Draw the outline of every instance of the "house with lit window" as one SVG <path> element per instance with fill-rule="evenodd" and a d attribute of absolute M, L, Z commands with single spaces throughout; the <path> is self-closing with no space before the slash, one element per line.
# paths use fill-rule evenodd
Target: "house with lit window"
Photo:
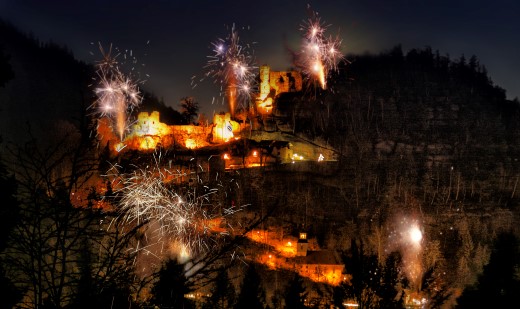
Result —
<path fill-rule="evenodd" d="M 328 283 L 332 285 L 338 285 L 343 280 L 344 266 L 336 251 L 330 250 L 320 250 L 310 251 L 308 246 L 307 233 L 300 233 L 298 242 L 297 243 L 296 257 L 292 259 L 294 270 L 303 277 L 307 277 L 316 282 L 321 282 Z"/>

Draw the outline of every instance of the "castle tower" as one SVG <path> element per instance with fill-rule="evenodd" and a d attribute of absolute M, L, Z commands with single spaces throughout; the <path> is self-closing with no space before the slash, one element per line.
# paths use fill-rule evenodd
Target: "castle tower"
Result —
<path fill-rule="evenodd" d="M 273 98 L 268 97 L 270 93 L 271 89 L 270 82 L 270 67 L 266 65 L 259 67 L 260 84 L 259 85 L 259 93 L 255 101 L 255 108 L 257 113 L 262 114 L 269 114 L 272 110 L 272 102 Z"/>
<path fill-rule="evenodd" d="M 297 247 L 296 256 L 306 256 L 307 254 L 308 248 L 307 233 L 303 232 L 300 232 L 299 234 L 299 238 L 297 243 Z"/>
<path fill-rule="evenodd" d="M 270 67 L 265 65 L 260 67 L 259 71 L 260 77 L 260 84 L 259 88 L 260 92 L 259 99 L 263 101 L 269 95 L 270 89 L 270 83 L 269 85 L 270 77 Z"/>

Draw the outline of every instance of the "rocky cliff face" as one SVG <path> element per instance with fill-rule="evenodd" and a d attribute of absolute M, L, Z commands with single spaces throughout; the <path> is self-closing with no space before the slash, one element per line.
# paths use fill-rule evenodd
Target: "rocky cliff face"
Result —
<path fill-rule="evenodd" d="M 317 92 L 312 97 L 305 93 L 282 98 L 283 114 L 276 114 L 278 124 L 310 139 L 321 139 L 339 151 L 338 161 L 332 173 L 321 173 L 316 170 L 280 170 L 265 171 L 261 178 L 253 177 L 243 181 L 252 189 L 243 192 L 243 199 L 265 209 L 269 205 L 279 205 L 271 224 L 285 225 L 290 232 L 303 225 L 325 246 L 348 251 L 352 239 L 363 240 L 366 251 L 384 257 L 391 251 L 387 238 L 398 229 L 403 218 L 413 218 L 420 223 L 424 236 L 423 265 L 436 268 L 451 288 L 461 288 L 475 281 L 478 274 L 488 261 L 494 239 L 500 232 L 511 231 L 520 235 L 518 227 L 520 194 L 519 137 L 520 104 L 517 100 L 507 101 L 503 90 L 492 83 L 485 70 L 473 56 L 468 63 L 463 57 L 453 60 L 427 49 L 410 51 L 406 56 L 397 48 L 381 55 L 353 56 L 352 64 L 344 67 L 328 83 L 333 91 Z"/>

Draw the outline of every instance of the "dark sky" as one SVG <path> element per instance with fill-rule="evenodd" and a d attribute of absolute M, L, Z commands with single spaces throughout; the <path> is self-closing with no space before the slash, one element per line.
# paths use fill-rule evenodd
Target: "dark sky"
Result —
<path fill-rule="evenodd" d="M 275 70 L 283 70 L 292 65 L 284 46 L 298 50 L 301 35 L 300 26 L 308 17 L 307 4 L 318 12 L 324 22 L 331 25 L 327 31 L 333 35 L 339 32 L 343 40 L 342 53 L 380 52 L 401 43 L 405 52 L 412 48 L 429 46 L 454 59 L 464 54 L 468 60 L 474 53 L 486 67 L 495 84 L 506 89 L 508 98 L 520 97 L 520 1 L 512 0 L 446 0 L 428 1 L 424 0 L 310 1 L 285 0 L 241 1 L 217 0 L 206 1 L 196 0 L 95 0 L 83 1 L 61 0 L 0 0 L 0 16 L 26 32 L 31 32 L 43 41 L 50 40 L 70 48 L 78 59 L 90 62 L 98 61 L 101 56 L 96 42 L 132 51 L 141 65 L 139 70 L 143 78 L 148 74 L 144 88 L 163 98 L 167 104 L 177 108 L 181 97 L 194 96 L 208 115 L 227 108 L 218 103 L 212 104 L 212 97 L 219 97 L 218 89 L 209 79 L 192 90 L 190 83 L 192 75 L 201 76 L 211 51 L 211 43 L 229 34 L 228 27 L 235 23 L 243 43 L 254 42 L 256 64 L 268 64 Z"/>

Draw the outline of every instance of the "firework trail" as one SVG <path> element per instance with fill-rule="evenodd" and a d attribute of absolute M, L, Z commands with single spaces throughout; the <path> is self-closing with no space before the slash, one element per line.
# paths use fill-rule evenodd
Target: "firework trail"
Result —
<path fill-rule="evenodd" d="M 100 43 L 99 48 L 104 58 L 96 64 L 97 85 L 94 91 L 97 97 L 96 101 L 88 108 L 94 108 L 99 117 L 107 117 L 111 119 L 113 131 L 117 134 L 121 141 L 124 139 L 124 135 L 130 122 L 129 119 L 130 112 L 136 107 L 141 104 L 142 97 L 136 82 L 121 72 L 117 58 L 119 54 L 112 56 L 112 45 L 106 53 Z"/>
<path fill-rule="evenodd" d="M 338 36 L 334 37 L 330 36 L 326 38 L 325 33 L 328 27 L 321 20 L 317 12 L 311 11 L 311 17 L 300 26 L 300 31 L 303 31 L 303 41 L 301 51 L 297 57 L 296 64 L 301 70 L 313 79 L 318 81 L 322 89 L 326 89 L 326 80 L 329 71 L 336 70 L 339 61 L 343 59 L 343 54 L 340 52 L 341 40 Z"/>
<path fill-rule="evenodd" d="M 238 105 L 245 107 L 249 105 L 253 93 L 256 88 L 255 75 L 255 69 L 257 68 L 254 64 L 253 51 L 250 44 L 241 45 L 238 33 L 233 25 L 228 36 L 224 39 L 220 38 L 212 43 L 212 47 L 213 55 L 208 56 L 209 59 L 205 67 L 206 70 L 205 77 L 212 77 L 216 83 L 220 84 L 221 97 L 224 93 L 227 98 L 231 115 L 233 116 Z"/>
<path fill-rule="evenodd" d="M 243 209 L 233 205 L 229 208 L 214 204 L 212 196 L 218 193 L 218 189 L 202 185 L 190 187 L 177 186 L 173 184 L 180 178 L 197 177 L 195 172 L 185 173 L 178 171 L 172 171 L 167 167 L 161 165 L 162 154 L 156 152 L 153 164 L 143 169 L 138 169 L 128 174 L 119 173 L 120 167 L 115 165 L 111 173 L 115 176 L 117 191 L 119 198 L 119 210 L 127 224 L 138 224 L 145 223 L 154 228 L 152 233 L 157 240 L 178 245 L 178 253 L 185 256 L 193 256 L 212 249 L 219 242 L 219 238 L 229 234 L 226 218 Z M 198 184 L 203 181 L 197 179 Z"/>
<path fill-rule="evenodd" d="M 398 249 L 401 253 L 403 258 L 403 267 L 408 278 L 412 284 L 416 289 L 420 290 L 420 282 L 422 278 L 423 269 L 422 265 L 423 239 L 423 234 L 421 230 L 419 222 L 416 220 L 412 220 L 405 216 L 400 218 L 396 229 L 391 232 L 389 236 L 389 241 L 388 245 L 390 250 Z"/>

